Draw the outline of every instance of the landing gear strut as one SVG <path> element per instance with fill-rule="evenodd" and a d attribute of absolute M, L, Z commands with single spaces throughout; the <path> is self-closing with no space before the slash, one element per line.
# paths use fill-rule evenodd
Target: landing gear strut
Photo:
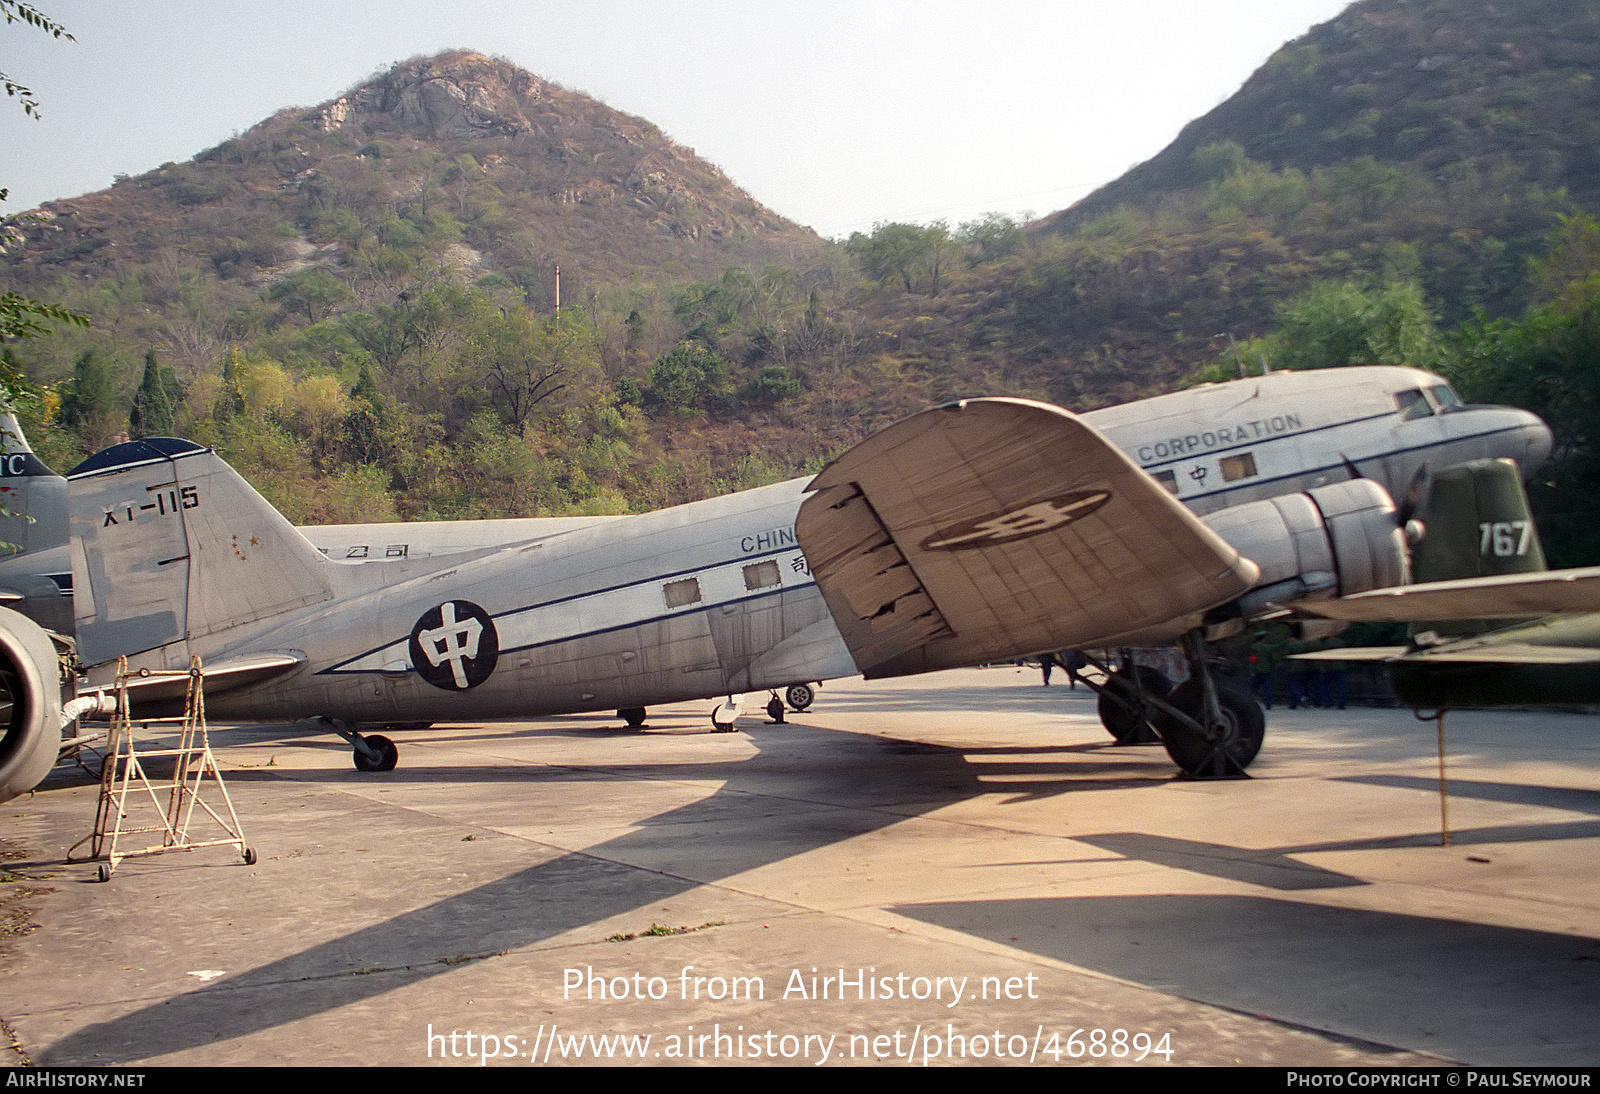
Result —
<path fill-rule="evenodd" d="M 352 745 L 355 768 L 364 772 L 386 772 L 395 769 L 398 759 L 398 750 L 393 741 L 384 736 L 376 734 L 363 735 L 356 732 L 350 724 L 340 719 L 322 716 L 315 719 Z"/>

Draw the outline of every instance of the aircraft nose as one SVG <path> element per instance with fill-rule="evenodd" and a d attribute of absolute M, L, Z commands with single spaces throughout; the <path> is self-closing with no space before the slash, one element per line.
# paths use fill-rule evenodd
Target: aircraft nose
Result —
<path fill-rule="evenodd" d="M 1528 419 L 1521 432 L 1525 452 L 1517 459 L 1524 478 L 1530 478 L 1547 463 L 1553 451 L 1553 434 L 1547 424 L 1540 418 L 1532 413 L 1525 412 Z"/>

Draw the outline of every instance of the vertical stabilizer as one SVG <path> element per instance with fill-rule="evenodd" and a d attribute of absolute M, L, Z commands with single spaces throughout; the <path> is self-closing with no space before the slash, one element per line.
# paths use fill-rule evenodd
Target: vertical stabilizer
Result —
<path fill-rule="evenodd" d="M 95 455 L 68 474 L 76 626 L 80 660 L 87 665 L 102 664 L 122 655 L 160 649 L 161 655 L 146 661 L 182 667 L 191 653 L 206 654 L 289 611 L 329 599 L 328 561 L 212 450 L 181 440 L 154 438 L 117 445 Z"/>
<path fill-rule="evenodd" d="M 66 482 L 33 453 L 14 415 L 0 411 L 0 546 L 0 604 L 25 614 L 45 628 L 63 633 L 70 630 L 72 622 L 70 567 L 67 551 Z"/>
<path fill-rule="evenodd" d="M 1470 461 L 1432 474 L 1425 503 L 1418 515 L 1426 530 L 1412 557 L 1412 577 L 1417 583 L 1547 570 L 1547 564 L 1517 466 L 1508 459 Z M 1413 634 L 1429 630 L 1441 635 L 1470 634 L 1505 625 L 1504 619 L 1495 622 L 1463 621 L 1413 624 Z"/>

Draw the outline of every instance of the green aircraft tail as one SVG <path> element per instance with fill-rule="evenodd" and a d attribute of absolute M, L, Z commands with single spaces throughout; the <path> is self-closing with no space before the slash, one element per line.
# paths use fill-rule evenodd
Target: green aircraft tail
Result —
<path fill-rule="evenodd" d="M 1517 466 L 1509 459 L 1476 460 L 1442 469 L 1431 476 L 1425 502 L 1416 515 L 1425 529 L 1421 540 L 1412 552 L 1412 581 L 1417 583 L 1547 570 L 1547 564 Z M 1429 631 L 1442 636 L 1473 634 L 1508 625 L 1505 619 L 1490 621 L 1418 622 L 1411 625 L 1411 635 Z"/>

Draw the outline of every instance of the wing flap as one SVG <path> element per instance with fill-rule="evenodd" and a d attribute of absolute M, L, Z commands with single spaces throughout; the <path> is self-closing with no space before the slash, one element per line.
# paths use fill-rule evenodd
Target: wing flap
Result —
<path fill-rule="evenodd" d="M 1025 400 L 970 400 L 925 412 L 878 433 L 835 460 L 814 480 L 796 523 L 797 536 L 855 662 L 868 676 L 886 676 L 1102 643 L 1116 636 L 1172 624 L 1175 634 L 1197 621 L 1199 613 L 1239 596 L 1256 579 L 1257 568 L 1204 525 L 1096 430 L 1062 409 Z"/>

